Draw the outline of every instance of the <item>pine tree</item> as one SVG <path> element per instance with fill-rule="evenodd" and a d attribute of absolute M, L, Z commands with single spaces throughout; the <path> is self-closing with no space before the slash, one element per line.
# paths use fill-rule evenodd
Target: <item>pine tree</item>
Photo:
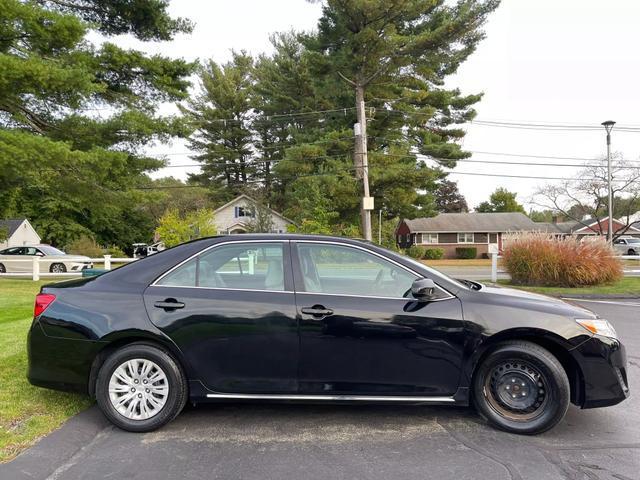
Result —
<path fill-rule="evenodd" d="M 99 242 L 124 246 L 150 228 L 136 206 L 145 194 L 130 190 L 144 180 L 143 172 L 162 166 L 162 162 L 140 154 L 141 148 L 151 141 L 164 139 L 185 132 L 178 120 L 156 115 L 159 103 L 176 101 L 186 97 L 193 64 L 120 48 L 108 41 L 109 36 L 127 33 L 141 40 L 168 40 L 176 33 L 190 31 L 189 22 L 169 17 L 165 0 L 78 0 L 27 2 L 16 0 L 0 0 L 0 216 L 28 216 L 45 240 L 62 245 L 85 233 L 95 233 Z M 92 45 L 87 36 L 94 29 L 108 38 L 100 46 Z"/>

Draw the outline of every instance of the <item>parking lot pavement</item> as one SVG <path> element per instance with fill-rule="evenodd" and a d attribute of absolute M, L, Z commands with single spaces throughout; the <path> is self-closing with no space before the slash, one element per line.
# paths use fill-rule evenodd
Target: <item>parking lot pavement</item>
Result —
<path fill-rule="evenodd" d="M 190 479 L 381 479 L 510 479 L 635 480 L 640 478 L 640 401 L 634 387 L 640 384 L 640 321 L 639 302 L 592 302 L 581 303 L 611 320 L 627 347 L 632 397 L 619 405 L 603 409 L 581 410 L 571 407 L 564 421 L 552 431 L 533 437 L 512 435 L 489 428 L 471 409 L 444 407 L 375 406 L 351 406 L 236 404 L 212 405 L 189 408 L 172 423 L 159 431 L 146 434 L 127 433 L 110 426 L 94 408 L 80 415 L 10 463 L 0 467 L 0 479 L 94 479 L 98 478 L 143 479 L 181 478 Z"/>

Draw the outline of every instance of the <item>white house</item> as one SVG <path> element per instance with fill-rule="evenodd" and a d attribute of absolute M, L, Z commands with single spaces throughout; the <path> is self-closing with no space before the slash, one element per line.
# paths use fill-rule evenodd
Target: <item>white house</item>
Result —
<path fill-rule="evenodd" d="M 41 242 L 41 238 L 27 219 L 16 219 L 0 220 L 0 229 L 5 230 L 7 234 L 6 240 L 0 241 L 0 248 L 4 249 L 5 248 L 33 244 L 38 244 Z"/>
<path fill-rule="evenodd" d="M 214 220 L 219 234 L 238 234 L 247 232 L 247 225 L 253 220 L 259 202 L 244 194 L 237 197 L 214 211 Z M 287 226 L 293 224 L 293 222 L 274 210 L 268 208 L 273 226 L 272 233 L 283 233 L 287 231 Z"/>

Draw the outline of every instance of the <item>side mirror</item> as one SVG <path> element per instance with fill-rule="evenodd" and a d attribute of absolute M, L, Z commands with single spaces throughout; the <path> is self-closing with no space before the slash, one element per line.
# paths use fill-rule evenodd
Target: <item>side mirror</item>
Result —
<path fill-rule="evenodd" d="M 412 294 L 416 299 L 421 300 L 430 300 L 435 298 L 435 294 L 436 286 L 433 280 L 428 278 L 420 278 L 422 279 L 417 279 L 412 283 L 411 290 Z"/>
<path fill-rule="evenodd" d="M 39 257 L 43 257 L 45 255 L 42 252 L 38 251 L 34 254 Z"/>

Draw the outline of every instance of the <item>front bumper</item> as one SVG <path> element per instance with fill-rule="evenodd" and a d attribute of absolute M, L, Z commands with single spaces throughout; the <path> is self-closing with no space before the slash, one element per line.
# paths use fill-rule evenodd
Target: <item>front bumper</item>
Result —
<path fill-rule="evenodd" d="M 89 262 L 73 262 L 69 264 L 69 270 L 72 271 L 79 271 L 93 268 L 93 263 Z"/>
<path fill-rule="evenodd" d="M 629 397 L 629 389 L 627 371 L 627 362 L 625 348 L 619 340 L 609 338 L 596 335 L 576 348 L 573 352 L 576 355 L 583 374 L 583 390 L 579 404 L 583 408 L 592 408 L 609 406 L 617 404 Z"/>

